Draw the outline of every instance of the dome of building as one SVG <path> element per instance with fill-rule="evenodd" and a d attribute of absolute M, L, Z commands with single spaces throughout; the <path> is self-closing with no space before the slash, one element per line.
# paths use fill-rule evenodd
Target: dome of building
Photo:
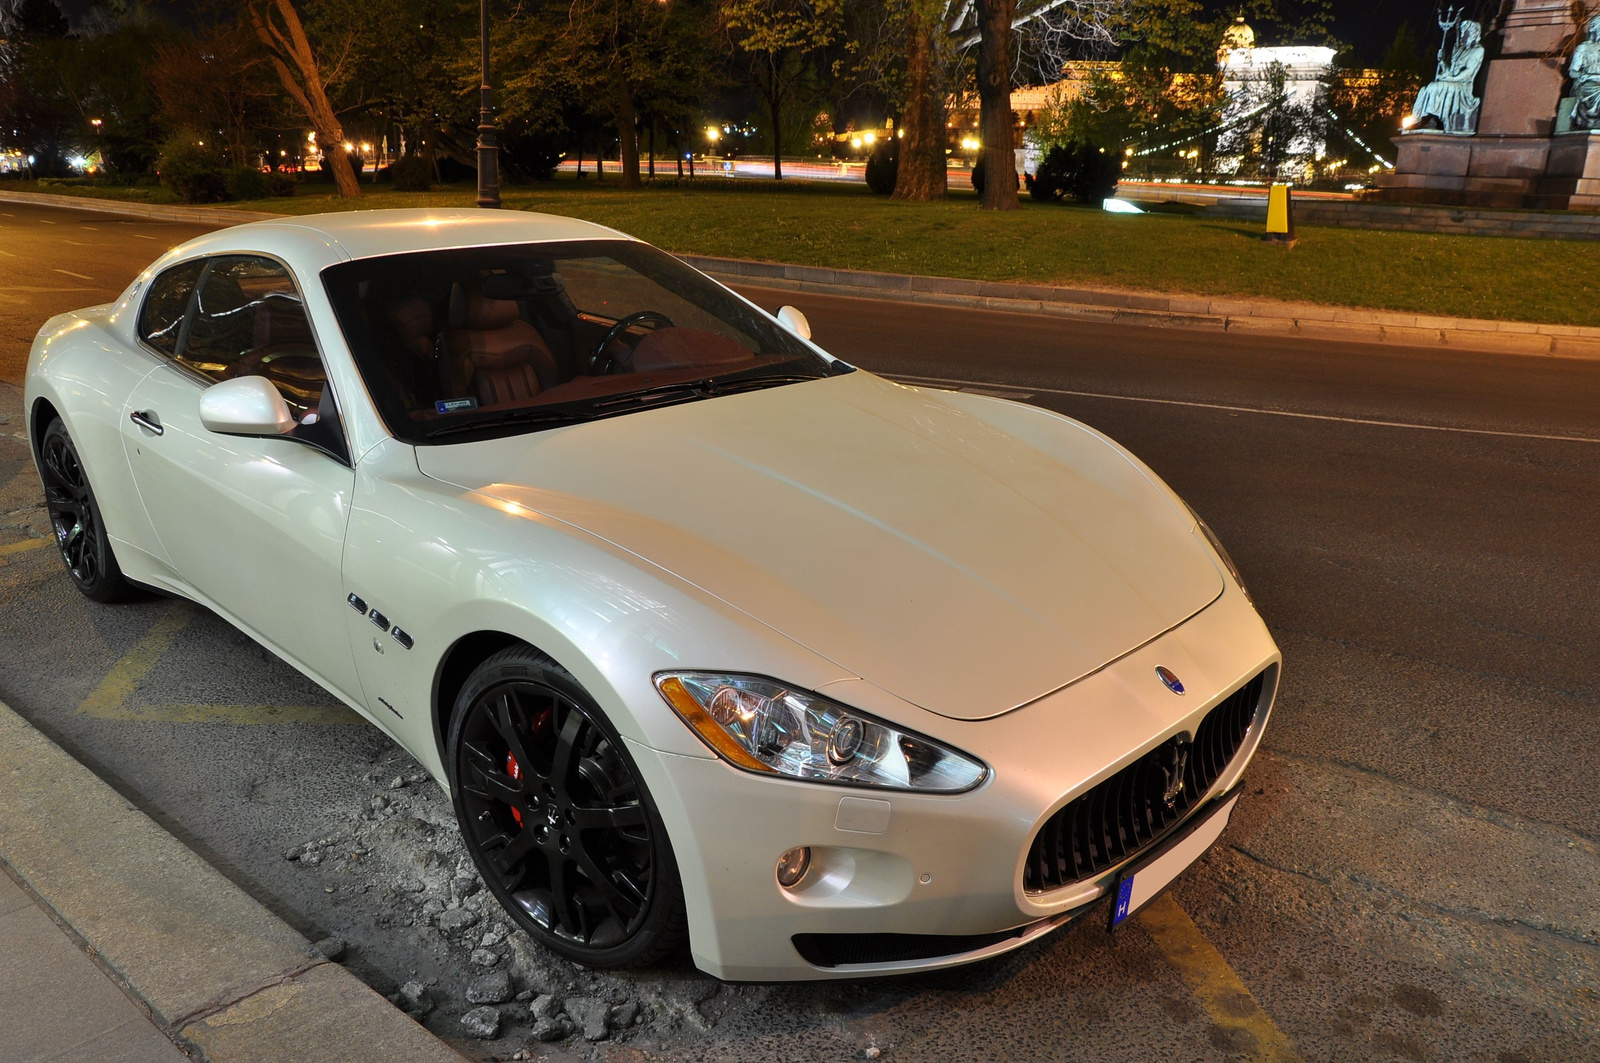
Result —
<path fill-rule="evenodd" d="M 1232 50 L 1253 48 L 1255 44 L 1255 33 L 1241 15 L 1224 32 L 1219 49 L 1219 63 L 1226 63 L 1226 57 Z"/>

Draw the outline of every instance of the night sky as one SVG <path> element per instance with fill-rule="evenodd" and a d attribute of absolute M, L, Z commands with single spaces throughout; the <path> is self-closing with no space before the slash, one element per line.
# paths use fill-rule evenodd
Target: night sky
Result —
<path fill-rule="evenodd" d="M 1418 40 L 1424 59 L 1428 60 L 1438 44 L 1439 33 L 1435 13 L 1437 6 L 1435 0 L 1334 0 L 1335 19 L 1334 32 L 1339 40 L 1352 46 L 1357 61 L 1363 64 L 1377 65 L 1402 22 L 1409 22 Z M 1468 2 L 1467 7 L 1477 6 Z"/>
<path fill-rule="evenodd" d="M 1425 59 L 1437 45 L 1438 29 L 1435 20 L 1436 0 L 1333 0 L 1335 15 L 1334 33 L 1339 40 L 1353 47 L 1357 61 L 1363 64 L 1377 64 L 1402 21 L 1409 21 L 1417 35 Z M 190 0 L 156 0 L 151 6 L 161 10 L 176 21 L 182 21 L 197 6 Z M 80 15 L 90 7 L 92 0 L 56 0 L 70 17 Z M 1492 8 L 1499 6 L 1492 0 L 1467 0 L 1466 6 Z M 1263 31 L 1263 44 L 1267 35 Z"/>

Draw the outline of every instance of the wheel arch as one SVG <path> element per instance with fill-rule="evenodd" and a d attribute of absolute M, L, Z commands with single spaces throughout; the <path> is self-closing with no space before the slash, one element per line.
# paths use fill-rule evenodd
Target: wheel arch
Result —
<path fill-rule="evenodd" d="M 29 414 L 29 419 L 27 428 L 30 444 L 36 463 L 40 457 L 44 433 L 50 423 L 56 419 L 64 419 L 54 404 L 46 396 L 39 396 L 33 401 Z"/>
<path fill-rule="evenodd" d="M 447 764 L 447 735 L 455 701 L 470 674 L 487 658 L 511 645 L 524 644 L 539 649 L 523 637 L 499 630 L 487 629 L 473 631 L 459 637 L 442 656 L 436 669 L 431 700 L 431 720 L 434 742 L 441 764 Z"/>

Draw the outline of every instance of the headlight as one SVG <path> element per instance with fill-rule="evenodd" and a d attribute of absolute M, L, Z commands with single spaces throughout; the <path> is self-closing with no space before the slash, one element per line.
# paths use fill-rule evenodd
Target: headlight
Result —
<path fill-rule="evenodd" d="M 1240 572 L 1233 560 L 1214 532 L 1198 513 L 1184 503 L 1200 529 L 1236 582 L 1248 602 L 1254 605 L 1253 597 L 1247 588 Z"/>
<path fill-rule="evenodd" d="M 938 793 L 958 793 L 976 786 L 988 774 L 985 765 L 924 737 L 900 730 L 826 698 L 759 677 L 675 671 L 654 676 L 658 691 L 690 728 L 723 759 L 747 771 L 811 781 Z"/>

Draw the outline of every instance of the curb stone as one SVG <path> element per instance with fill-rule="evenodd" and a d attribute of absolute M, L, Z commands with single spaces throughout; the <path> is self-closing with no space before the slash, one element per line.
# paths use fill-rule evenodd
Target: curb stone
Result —
<path fill-rule="evenodd" d="M 802 266 L 761 261 L 683 254 L 678 258 L 723 281 L 777 289 L 1061 317 L 1167 328 L 1270 333 L 1320 340 L 1435 347 L 1490 353 L 1600 359 L 1600 328 L 1499 320 L 1443 318 L 1413 313 L 1366 310 L 1317 304 L 1172 293 L 974 280 Z M 0 191 L 0 202 L 14 202 L 169 220 L 228 225 L 293 216 L 222 208 L 141 204 L 63 195 Z"/>
<path fill-rule="evenodd" d="M 1322 340 L 1446 348 L 1494 353 L 1600 359 L 1600 328 L 1477 319 L 1438 318 L 1417 314 L 1262 300 L 930 277 L 815 267 L 684 254 L 677 257 L 722 281 L 776 289 L 1053 316 L 1157 327 L 1282 334 Z"/>
<path fill-rule="evenodd" d="M 337 964 L 326 961 L 299 934 L 150 819 L 0 701 L 0 860 L 147 1005 L 156 1021 L 199 1050 L 210 1063 L 386 1063 L 398 1059 L 423 1063 L 462 1063 L 462 1057 Z"/>

